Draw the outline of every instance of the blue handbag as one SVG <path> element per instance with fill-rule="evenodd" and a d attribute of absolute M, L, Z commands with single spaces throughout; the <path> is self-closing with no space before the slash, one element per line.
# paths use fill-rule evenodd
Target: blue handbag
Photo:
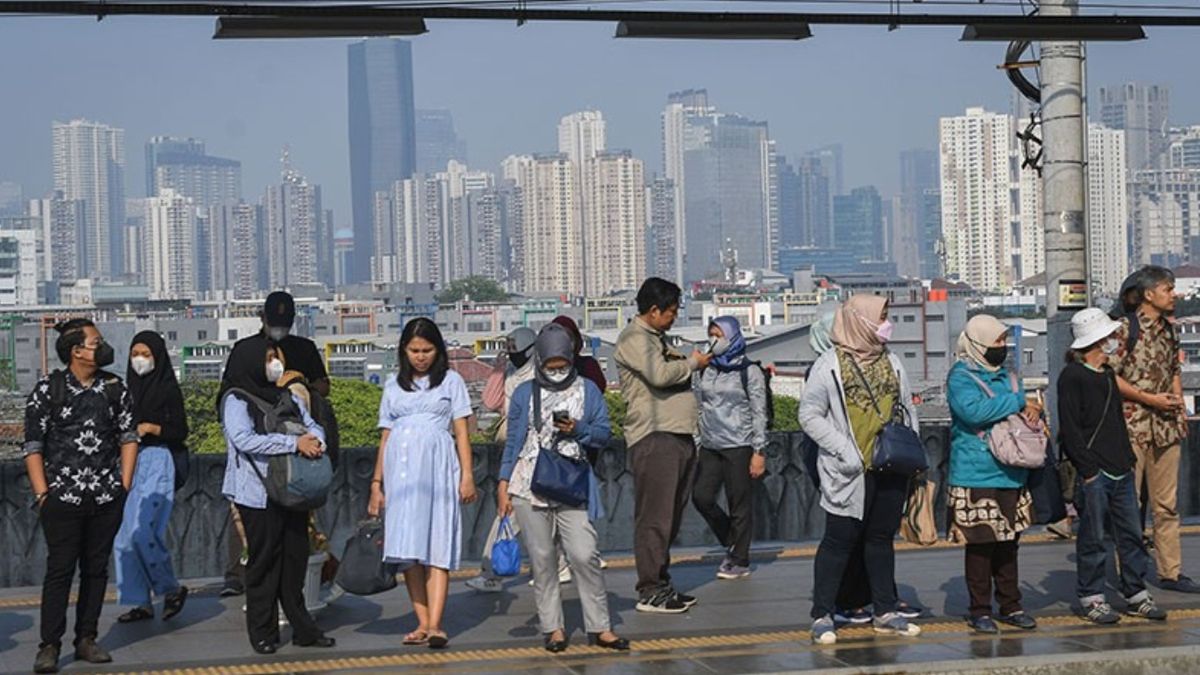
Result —
<path fill-rule="evenodd" d="M 491 570 L 494 575 L 500 577 L 510 577 L 519 575 L 521 564 L 520 547 L 512 532 L 509 516 L 503 516 L 499 525 L 497 538 L 493 544 L 491 555 Z"/>
<path fill-rule="evenodd" d="M 910 427 L 907 409 L 897 401 L 893 406 L 890 420 L 884 423 L 877 436 L 872 459 L 872 468 L 882 472 L 910 477 L 929 468 L 924 445 L 918 433 Z M 877 413 L 882 414 L 879 408 L 878 401 L 858 365 L 852 358 L 850 361 L 863 387 L 867 392 Z"/>
<path fill-rule="evenodd" d="M 579 507 L 588 504 L 590 465 L 583 459 L 574 459 L 560 454 L 555 447 L 540 449 L 536 460 L 530 488 L 532 493 L 544 499 L 574 507 Z M 536 431 L 540 433 L 542 426 L 540 387 L 535 379 L 532 384 L 532 397 L 533 417 Z"/>

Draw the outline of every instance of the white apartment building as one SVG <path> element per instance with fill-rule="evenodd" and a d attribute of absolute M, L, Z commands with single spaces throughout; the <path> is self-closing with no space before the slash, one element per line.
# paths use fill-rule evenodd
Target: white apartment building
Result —
<path fill-rule="evenodd" d="M 1006 114 L 988 112 L 982 108 L 968 108 L 964 115 L 941 118 L 939 129 L 942 232 L 946 250 L 946 273 L 979 290 L 1003 290 L 1042 271 L 1044 267 L 1041 182 L 1034 171 L 1020 168 L 1020 154 L 1013 141 L 1015 132 L 1013 118 Z"/>
<path fill-rule="evenodd" d="M 155 299 L 193 298 L 196 294 L 197 226 L 197 211 L 192 199 L 183 196 L 170 189 L 161 189 L 159 195 L 145 200 L 145 220 L 147 231 L 145 242 L 146 279 L 150 288 L 151 297 Z"/>
<path fill-rule="evenodd" d="M 54 189 L 62 192 L 64 200 L 83 200 L 86 219 L 83 247 L 84 256 L 80 261 L 78 275 L 107 278 L 124 271 L 116 264 L 122 256 L 120 229 L 124 223 L 124 171 L 125 165 L 124 130 L 76 118 L 68 123 L 56 122 L 52 124 Z"/>
<path fill-rule="evenodd" d="M 1088 276 L 1095 290 L 1115 294 L 1129 271 L 1128 240 L 1128 212 L 1125 131 L 1110 128 L 1093 123 L 1088 128 L 1088 216 L 1087 231 L 1089 255 Z"/>
<path fill-rule="evenodd" d="M 584 162 L 583 171 L 588 190 L 585 202 L 586 293 L 592 298 L 616 291 L 637 289 L 643 278 L 646 267 L 647 214 L 645 198 L 645 175 L 643 162 L 627 151 L 602 153 Z"/>

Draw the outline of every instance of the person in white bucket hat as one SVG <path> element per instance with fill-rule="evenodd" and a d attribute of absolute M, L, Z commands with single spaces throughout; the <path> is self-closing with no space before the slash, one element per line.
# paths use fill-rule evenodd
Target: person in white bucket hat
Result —
<path fill-rule="evenodd" d="M 1107 361 L 1121 346 L 1117 333 L 1122 325 L 1097 308 L 1088 308 L 1074 315 L 1071 324 L 1074 339 L 1067 364 L 1058 381 L 1058 405 L 1061 446 L 1077 470 L 1076 507 L 1079 514 L 1079 533 L 1076 541 L 1077 593 L 1082 617 L 1097 624 L 1116 624 L 1121 618 L 1105 600 L 1107 556 L 1104 540 L 1106 520 L 1111 526 L 1120 568 L 1119 589 L 1126 602 L 1125 614 L 1153 620 L 1166 620 L 1167 613 L 1156 605 L 1147 589 L 1148 556 L 1143 544 L 1133 471 L 1136 461 L 1123 414 L 1123 403 L 1115 374 Z"/>

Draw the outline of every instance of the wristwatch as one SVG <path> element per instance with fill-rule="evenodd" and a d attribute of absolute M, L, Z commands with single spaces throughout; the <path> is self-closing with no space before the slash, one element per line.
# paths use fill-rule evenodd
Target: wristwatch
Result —
<path fill-rule="evenodd" d="M 50 495 L 49 491 L 38 493 L 34 494 L 33 498 L 30 505 L 30 508 L 35 511 L 39 510 L 41 503 Z"/>

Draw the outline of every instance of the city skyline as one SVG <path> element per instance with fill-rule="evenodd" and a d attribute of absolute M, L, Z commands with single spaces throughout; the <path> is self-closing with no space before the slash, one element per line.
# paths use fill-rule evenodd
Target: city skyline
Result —
<path fill-rule="evenodd" d="M 454 25 L 413 40 L 417 108 L 450 109 L 458 136 L 471 146 L 471 167 L 493 170 L 506 155 L 552 150 L 554 122 L 572 110 L 603 109 L 615 147 L 627 148 L 647 163 L 647 173 L 660 174 L 659 117 L 665 92 L 705 86 L 727 112 L 769 121 L 781 155 L 792 157 L 812 148 L 839 142 L 846 146 L 846 185 L 876 185 L 882 195 L 896 194 L 900 183 L 894 156 L 906 148 L 936 148 L 936 119 L 975 105 L 1005 111 L 1011 87 L 993 68 L 1002 55 L 994 46 L 959 44 L 953 31 L 904 29 L 884 38 L 867 29 L 830 29 L 803 45 L 706 43 L 694 46 L 657 41 L 635 44 L 614 40 L 598 26 L 529 26 L 517 34 L 494 25 Z M 0 53 L 33 64 L 20 72 L 0 73 L 0 84 L 10 91 L 28 90 L 50 75 L 63 84 L 9 113 L 10 123 L 0 134 L 0 179 L 22 183 L 27 197 L 42 197 L 51 184 L 49 161 L 35 152 L 50 120 L 86 117 L 124 128 L 130 144 L 126 184 L 128 194 L 140 196 L 141 144 L 153 135 L 204 137 L 212 154 L 243 161 L 246 194 L 255 194 L 274 180 L 278 148 L 289 142 L 315 182 L 323 186 L 339 227 L 350 226 L 346 88 L 346 40 L 212 43 L 210 21 L 158 19 L 112 19 L 101 24 L 81 19 L 24 18 L 0 22 Z M 1093 99 L 1100 86 L 1134 80 L 1181 85 L 1188 81 L 1180 61 L 1160 58 L 1174 46 L 1187 51 L 1183 32 L 1157 31 L 1147 43 L 1129 46 L 1097 45 L 1088 51 Z M 1174 89 L 1170 112 L 1175 122 L 1200 120 L 1200 91 Z M 177 72 L 204 85 L 163 97 L 145 84 Z M 139 59 L 139 77 L 120 77 L 113 64 L 150 50 L 156 59 Z M 490 51 L 497 49 L 525 64 L 519 73 L 493 67 Z M 564 48 L 576 52 L 576 60 L 535 58 Z M 105 60 L 67 58 L 89 52 L 105 53 Z M 904 65 L 887 57 L 904 53 Z M 951 45 L 956 59 L 943 58 Z"/>

